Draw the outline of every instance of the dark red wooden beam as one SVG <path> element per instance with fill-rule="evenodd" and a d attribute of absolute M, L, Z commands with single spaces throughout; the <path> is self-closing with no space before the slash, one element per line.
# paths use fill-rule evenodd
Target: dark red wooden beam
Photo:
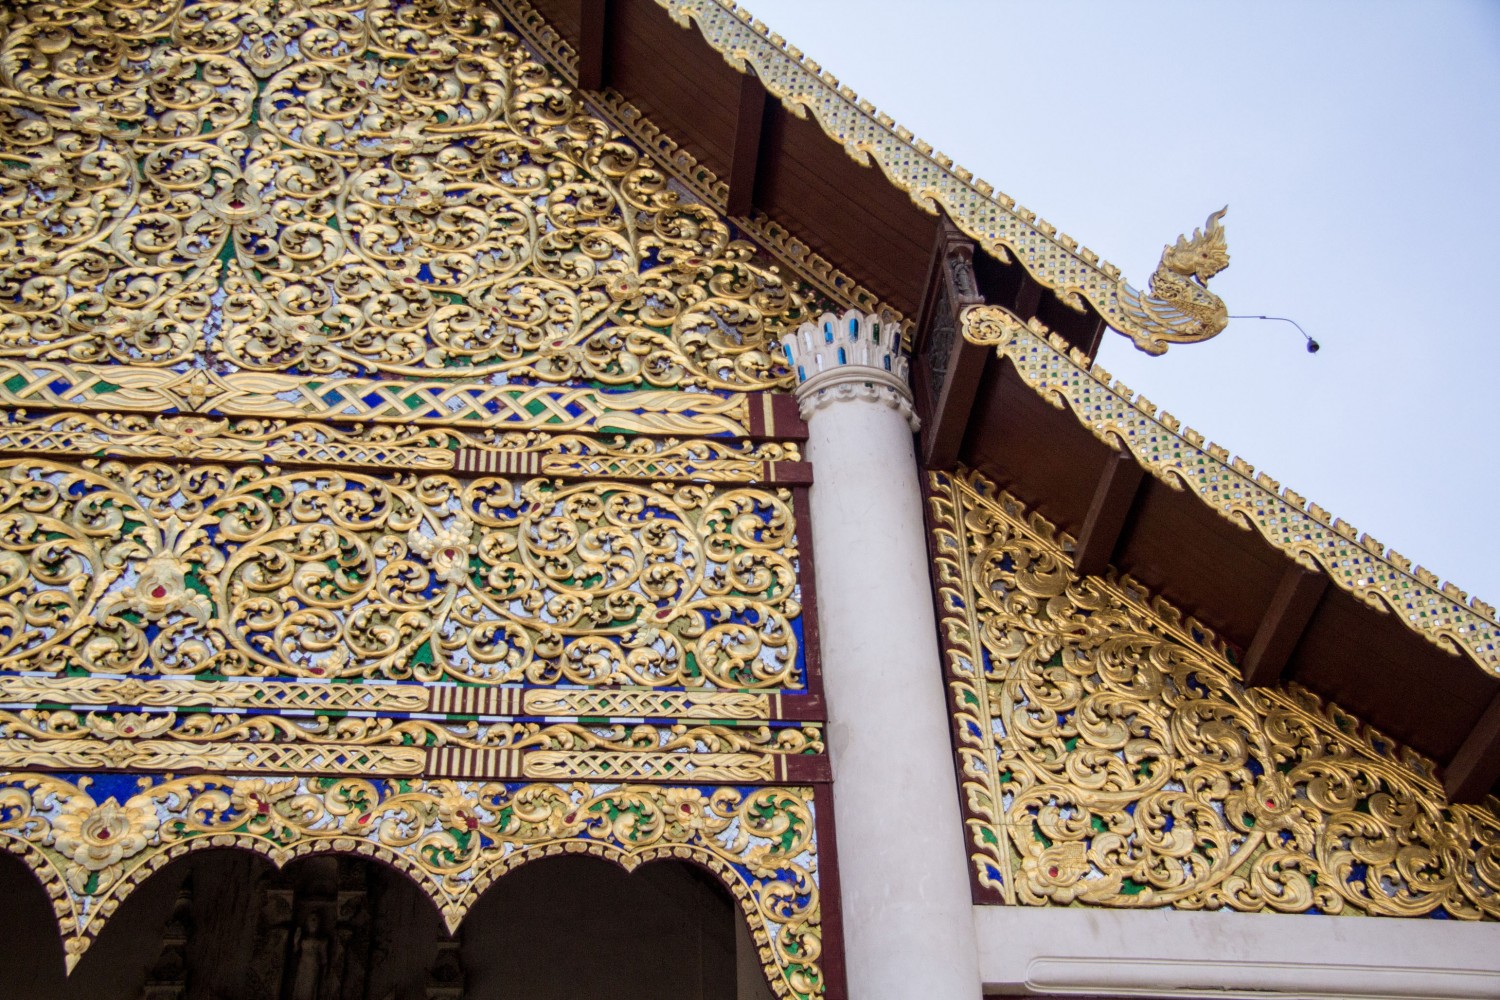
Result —
<path fill-rule="evenodd" d="M 1275 684 L 1279 681 L 1287 663 L 1306 630 L 1327 587 L 1327 578 L 1321 573 L 1309 571 L 1293 563 L 1284 573 L 1251 643 L 1241 668 L 1245 684 L 1249 686 L 1263 686 Z"/>
<path fill-rule="evenodd" d="M 994 350 L 965 341 L 961 331 L 961 313 L 967 307 L 984 302 L 973 266 L 974 244 L 946 217 L 939 218 L 919 319 L 918 358 L 913 371 L 914 389 L 923 423 L 921 445 L 923 465 L 931 469 L 948 468 L 956 462 L 985 367 Z"/>
<path fill-rule="evenodd" d="M 580 0 L 580 27 L 577 54 L 578 87 L 582 90 L 595 91 L 602 90 L 606 83 L 606 43 L 608 12 L 608 0 Z"/>
<path fill-rule="evenodd" d="M 1074 552 L 1075 571 L 1081 576 L 1101 575 L 1110 563 L 1124 528 L 1129 512 L 1143 481 L 1145 471 L 1129 453 L 1113 452 L 1108 459 L 1098 481 L 1084 525 L 1078 536 Z"/>
<path fill-rule="evenodd" d="M 1444 773 L 1444 784 L 1450 801 L 1457 803 L 1479 803 L 1500 779 L 1500 693 L 1497 693 L 1475 727 L 1470 732 Z"/>
<path fill-rule="evenodd" d="M 761 144 L 768 93 L 752 71 L 742 75 L 730 173 L 728 180 L 727 213 L 732 216 L 748 216 L 753 209 L 756 180 L 761 152 Z"/>

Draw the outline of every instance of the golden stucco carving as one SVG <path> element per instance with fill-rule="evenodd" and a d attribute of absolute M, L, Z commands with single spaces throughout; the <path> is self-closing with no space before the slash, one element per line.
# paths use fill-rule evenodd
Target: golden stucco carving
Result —
<path fill-rule="evenodd" d="M 1227 649 L 1210 631 L 1124 578 L 1076 577 L 1063 536 L 976 473 L 931 473 L 929 485 L 944 644 L 975 886 L 981 899 L 992 902 L 1330 913 L 1500 919 L 1500 803 L 1464 807 L 1446 801 L 1431 763 L 1302 689 L 1245 689 Z"/>
<path fill-rule="evenodd" d="M 275 676 L 618 686 L 796 689 L 806 684 L 793 623 L 798 614 L 793 513 L 788 490 L 684 485 L 644 486 L 394 474 L 278 472 L 274 467 L 0 461 L 0 588 L 9 598 L 0 609 L 0 653 L 11 671 L 228 676 Z"/>
<path fill-rule="evenodd" d="M 606 436 L 405 425 L 372 424 L 343 426 L 323 422 L 144 414 L 0 411 L 0 451 L 74 457 L 189 459 L 210 462 L 265 462 L 386 469 L 482 471 L 573 478 L 617 477 L 638 480 L 688 480 L 722 482 L 754 482 L 766 479 L 768 463 L 801 460 L 796 443 Z"/>
<path fill-rule="evenodd" d="M 585 108 L 478 0 L 124 0 L 33 0 L 0 8 L 0 452 L 0 611 L 0 845 L 29 864 L 50 895 L 73 964 L 129 891 L 170 861 L 198 848 L 243 847 L 282 863 L 317 850 L 367 854 L 409 873 L 443 910 L 450 930 L 497 876 L 532 858 L 579 851 L 633 866 L 655 858 L 693 859 L 718 875 L 741 903 L 771 986 L 780 997 L 824 994 L 814 784 L 829 780 L 814 690 L 803 648 L 793 483 L 805 483 L 795 414 L 767 392 L 792 384 L 774 338 L 827 304 L 745 240 L 703 199 Z"/>
<path fill-rule="evenodd" d="M 181 374 L 268 373 L 327 378 L 591 381 L 620 386 L 756 389 L 789 385 L 784 362 L 769 346 L 807 315 L 806 292 L 763 263 L 714 211 L 683 196 L 653 163 L 584 108 L 481 3 L 456 1 L 427 5 L 370 0 L 325 4 L 228 1 L 101 8 L 68 0 L 35 1 L 8 9 L 0 66 L 0 358 L 162 368 Z"/>
<path fill-rule="evenodd" d="M 642 722 L 591 723 L 456 719 L 451 720 L 190 712 L 26 710 L 0 712 L 0 769 L 173 771 L 234 769 L 245 772 L 310 772 L 386 776 L 436 774 L 458 777 L 665 780 L 768 783 L 776 781 L 786 766 L 777 756 L 823 753 L 821 726 L 710 723 L 661 725 Z M 460 750 L 486 751 L 482 754 L 458 754 Z"/>
<path fill-rule="evenodd" d="M 56 912 L 70 970 L 132 889 L 169 862 L 196 849 L 235 847 L 259 852 L 280 866 L 299 856 L 322 851 L 354 852 L 380 860 L 407 874 L 437 904 L 450 931 L 456 931 L 469 909 L 495 878 L 531 859 L 582 852 L 610 859 L 630 869 L 657 857 L 693 860 L 713 872 L 735 897 L 749 923 L 762 965 L 777 995 L 810 999 L 822 996 L 822 906 L 818 884 L 818 849 L 812 791 L 807 788 L 667 788 L 635 785 L 557 784 L 218 775 L 133 779 L 20 773 L 0 776 L 0 845 L 21 857 L 41 879 Z"/>
<path fill-rule="evenodd" d="M 964 311 L 963 336 L 974 343 L 994 346 L 1001 357 L 1009 359 L 1024 382 L 1056 407 L 1069 409 L 1090 431 L 1113 448 L 1129 453 L 1162 482 L 1196 495 L 1230 521 L 1255 531 L 1304 567 L 1317 570 L 1373 608 L 1394 613 L 1404 625 L 1445 650 L 1466 655 L 1488 673 L 1500 675 L 1500 627 L 1494 607 L 1448 583 L 1340 519 L 1205 438 L 1124 385 L 1034 319 L 1024 322 L 1004 308 L 984 305 Z"/>

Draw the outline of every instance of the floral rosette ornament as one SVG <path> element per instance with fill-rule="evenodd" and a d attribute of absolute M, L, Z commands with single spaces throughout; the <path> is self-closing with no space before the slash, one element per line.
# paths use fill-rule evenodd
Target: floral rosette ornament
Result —
<path fill-rule="evenodd" d="M 64 869 L 64 877 L 70 887 L 77 893 L 99 893 L 111 887 L 122 874 L 122 863 L 143 851 L 156 835 L 159 821 L 154 802 L 131 798 L 123 806 L 113 796 L 98 804 L 84 794 L 66 800 L 52 823 L 52 846 L 71 863 Z"/>

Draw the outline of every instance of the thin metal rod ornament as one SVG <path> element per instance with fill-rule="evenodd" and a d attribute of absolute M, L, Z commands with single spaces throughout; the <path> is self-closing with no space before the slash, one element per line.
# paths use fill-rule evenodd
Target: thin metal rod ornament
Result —
<path fill-rule="evenodd" d="M 1320 344 L 1314 339 L 1293 319 L 1286 317 L 1263 315 L 1250 315 L 1230 315 L 1228 319 L 1250 319 L 1287 322 L 1294 326 L 1306 340 L 1308 353 L 1315 354 L 1320 350 Z"/>

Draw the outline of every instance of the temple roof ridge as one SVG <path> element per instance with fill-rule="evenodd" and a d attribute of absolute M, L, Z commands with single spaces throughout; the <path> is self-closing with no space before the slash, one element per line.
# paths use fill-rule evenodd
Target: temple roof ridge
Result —
<path fill-rule="evenodd" d="M 878 166 L 887 179 L 927 211 L 948 216 L 962 231 L 1003 262 L 1015 261 L 1070 308 L 1083 313 L 1091 304 L 1108 325 L 1148 354 L 1164 354 L 1169 344 L 1201 341 L 1221 332 L 1229 320 L 1224 302 L 1204 287 L 1204 282 L 1228 264 L 1220 223 L 1224 210 L 1212 214 L 1203 228 L 1167 246 L 1145 292 L 1130 285 L 1119 268 L 959 164 L 878 109 L 733 0 L 653 0 L 681 27 L 696 27 L 704 40 L 738 72 L 753 72 L 770 94 L 799 119 L 810 115 L 856 164 Z M 1207 262 L 1215 248 L 1222 256 L 1216 264 Z M 1159 283 L 1174 286 L 1157 296 Z"/>
<path fill-rule="evenodd" d="M 757 18 L 745 7 L 731 0 L 707 0 L 733 13 L 829 88 L 839 97 L 873 119 L 900 141 L 910 146 L 919 154 L 930 159 L 961 182 L 970 186 L 1045 236 L 1054 240 L 1085 263 L 1116 279 L 1122 276 L 1121 269 L 1065 233 L 986 180 L 976 175 L 881 111 L 869 100 L 860 98 L 856 92 L 789 41 Z M 655 0 L 670 10 L 679 5 L 672 0 Z"/>

